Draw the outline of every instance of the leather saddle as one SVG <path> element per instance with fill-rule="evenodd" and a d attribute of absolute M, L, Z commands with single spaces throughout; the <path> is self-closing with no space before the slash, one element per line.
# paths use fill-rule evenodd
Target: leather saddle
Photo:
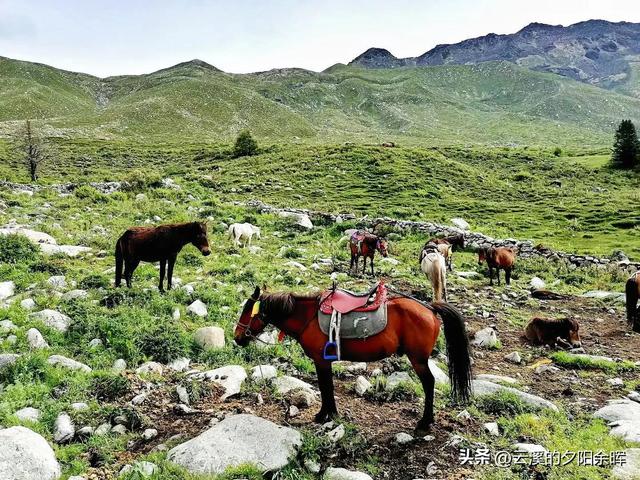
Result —
<path fill-rule="evenodd" d="M 335 287 L 324 292 L 321 296 L 319 304 L 320 311 L 325 314 L 331 314 L 334 310 L 342 314 L 346 314 L 352 312 L 368 312 L 377 310 L 382 305 L 386 303 L 388 291 L 383 282 L 379 282 L 368 291 L 363 293 L 355 293 L 344 289 L 340 289 Z"/>

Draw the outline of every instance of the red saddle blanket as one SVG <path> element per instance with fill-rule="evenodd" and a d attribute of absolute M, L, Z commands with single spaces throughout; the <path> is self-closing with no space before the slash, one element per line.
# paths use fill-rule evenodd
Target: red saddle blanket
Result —
<path fill-rule="evenodd" d="M 325 314 L 330 314 L 335 310 L 343 314 L 351 312 L 368 312 L 377 310 L 387 302 L 387 289 L 383 282 L 380 282 L 367 292 L 359 294 L 351 292 L 347 290 L 337 288 L 326 290 L 321 294 L 319 305 L 320 311 Z"/>

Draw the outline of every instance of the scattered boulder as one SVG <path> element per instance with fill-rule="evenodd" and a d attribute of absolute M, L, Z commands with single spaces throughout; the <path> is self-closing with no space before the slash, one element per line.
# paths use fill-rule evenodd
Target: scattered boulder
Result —
<path fill-rule="evenodd" d="M 67 443 L 71 441 L 75 435 L 75 427 L 69 415 L 65 413 L 60 413 L 56 419 L 54 424 L 54 428 L 53 437 L 55 442 L 59 444 Z"/>
<path fill-rule="evenodd" d="M 410 443 L 414 440 L 413 436 L 404 432 L 400 432 L 396 434 L 394 439 L 396 443 L 401 445 Z"/>
<path fill-rule="evenodd" d="M 29 429 L 19 426 L 0 430 L 0 477 L 4 480 L 56 480 L 60 478 L 61 470 L 53 450 L 43 437 Z"/>
<path fill-rule="evenodd" d="M 499 341 L 495 329 L 491 327 L 487 327 L 475 333 L 474 339 L 471 342 L 472 345 L 485 348 L 495 348 L 499 345 Z"/>
<path fill-rule="evenodd" d="M 150 361 L 144 363 L 137 368 L 135 372 L 139 375 L 150 375 L 148 374 L 157 375 L 163 375 L 164 368 L 161 364 L 157 362 Z"/>
<path fill-rule="evenodd" d="M 61 298 L 64 301 L 71 301 L 79 299 L 84 299 L 88 297 L 88 293 L 86 290 L 80 289 L 73 289 L 63 294 Z"/>
<path fill-rule="evenodd" d="M 609 426 L 613 427 L 610 433 L 613 436 L 620 437 L 629 442 L 640 442 L 640 404 L 629 399 L 611 400 L 607 405 L 601 408 L 594 413 L 594 417 L 599 418 L 609 422 Z"/>
<path fill-rule="evenodd" d="M 167 457 L 172 462 L 183 467 L 192 473 L 205 474 L 221 474 L 228 468 L 248 464 L 254 465 L 262 472 L 279 470 L 288 464 L 290 459 L 295 456 L 302 442 L 302 435 L 294 429 L 277 425 L 265 419 L 252 415 L 242 414 L 227 417 L 198 436 L 170 450 Z"/>
<path fill-rule="evenodd" d="M 157 465 L 151 462 L 145 461 L 139 461 L 131 465 L 125 465 L 120 471 L 120 476 L 127 474 L 137 474 L 134 478 L 147 478 L 151 477 L 156 473 L 158 469 Z"/>
<path fill-rule="evenodd" d="M 0 322 L 0 333 L 4 333 L 4 334 L 16 331 L 17 328 L 15 324 L 10 320 L 3 320 L 1 321 Z"/>
<path fill-rule="evenodd" d="M 121 372 L 126 370 L 127 364 L 126 366 L 126 361 L 123 359 L 117 359 L 116 361 L 115 359 L 113 366 L 112 365 L 112 370 L 116 372 Z"/>
<path fill-rule="evenodd" d="M 485 430 L 489 435 L 497 437 L 500 436 L 499 427 L 497 423 L 495 422 L 491 422 L 487 423 L 484 423 L 483 426 Z"/>
<path fill-rule="evenodd" d="M 429 359 L 428 364 L 429 368 L 435 379 L 435 384 L 449 384 L 450 382 L 448 374 L 443 371 L 433 359 Z"/>
<path fill-rule="evenodd" d="M 327 433 L 327 437 L 334 445 L 338 442 L 345 436 L 346 432 L 345 428 L 343 424 L 339 425 L 328 432 Z"/>
<path fill-rule="evenodd" d="M 225 391 L 221 398 L 223 401 L 230 397 L 239 393 L 242 385 L 247 376 L 245 369 L 241 366 L 237 365 L 230 365 L 207 371 L 194 374 L 192 378 L 211 381 L 223 387 Z"/>
<path fill-rule="evenodd" d="M 530 281 L 530 286 L 532 290 L 540 290 L 545 288 L 546 286 L 546 282 L 540 278 L 536 276 L 534 276 Z"/>
<path fill-rule="evenodd" d="M 52 355 L 46 360 L 50 365 L 59 366 L 67 368 L 74 370 L 79 370 L 83 372 L 88 373 L 92 371 L 90 367 L 84 364 L 73 359 L 68 358 L 61 355 Z"/>
<path fill-rule="evenodd" d="M 558 407 L 551 402 L 541 397 L 521 391 L 515 388 L 507 387 L 484 380 L 479 380 L 477 379 L 472 381 L 472 388 L 475 396 L 478 397 L 489 395 L 501 392 L 506 392 L 511 393 L 518 397 L 522 402 L 527 404 L 536 408 L 546 408 L 554 411 L 558 411 Z"/>
<path fill-rule="evenodd" d="M 457 217 L 451 219 L 451 224 L 463 230 L 470 230 L 470 226 L 468 222 L 461 218 Z"/>
<path fill-rule="evenodd" d="M 547 449 L 542 446 L 537 444 L 527 443 L 517 443 L 513 445 L 514 450 L 525 453 L 530 454 L 546 453 Z"/>
<path fill-rule="evenodd" d="M 520 353 L 516 351 L 513 352 L 505 356 L 504 359 L 510 363 L 519 364 L 523 361 L 522 360 Z"/>
<path fill-rule="evenodd" d="M 367 474 L 363 472 L 355 471 L 348 470 L 344 468 L 338 468 L 330 467 L 325 470 L 323 478 L 325 480 L 372 480 L 372 477 Z"/>
<path fill-rule="evenodd" d="M 385 388 L 388 391 L 392 391 L 396 388 L 401 384 L 410 383 L 414 383 L 409 373 L 402 371 L 399 372 L 394 372 L 388 376 Z"/>
<path fill-rule="evenodd" d="M 9 353 L 0 353 L 0 369 L 2 369 L 11 365 L 15 363 L 19 357 L 21 355 Z"/>
<path fill-rule="evenodd" d="M 48 348 L 49 346 L 39 330 L 35 328 L 30 328 L 27 332 L 27 341 L 31 349 L 37 350 L 38 349 Z"/>
<path fill-rule="evenodd" d="M 187 309 L 188 312 L 199 317 L 206 317 L 208 313 L 207 306 L 201 300 L 197 299 L 188 306 Z"/>
<path fill-rule="evenodd" d="M 65 333 L 69 328 L 72 322 L 71 318 L 55 310 L 49 309 L 45 309 L 37 312 L 29 314 L 29 318 L 40 321 L 46 326 L 60 332 Z"/>
<path fill-rule="evenodd" d="M 52 236 L 45 233 L 25 228 L 15 225 L 6 225 L 0 228 L 0 236 L 16 234 L 25 236 L 29 240 L 33 243 L 38 244 L 46 244 L 55 245 L 57 244 L 56 240 Z"/>
<path fill-rule="evenodd" d="M 168 364 L 167 367 L 172 370 L 178 372 L 182 372 L 186 371 L 189 367 L 191 360 L 188 358 L 184 357 L 180 357 L 180 358 L 175 359 Z"/>
<path fill-rule="evenodd" d="M 210 349 L 217 349 L 224 348 L 225 344 L 225 334 L 222 328 L 215 326 L 210 326 L 208 327 L 202 327 L 196 330 L 194 337 L 195 343 L 205 350 Z M 205 309 L 205 314 L 202 316 L 206 316 L 206 306 Z"/>
<path fill-rule="evenodd" d="M 156 429 L 150 428 L 149 429 L 145 429 L 142 436 L 145 441 L 149 441 L 153 439 L 158 436 L 158 432 Z"/>
<path fill-rule="evenodd" d="M 25 422 L 38 422 L 41 417 L 41 411 L 35 408 L 31 407 L 25 407 L 15 412 L 14 414 L 20 421 Z"/>
<path fill-rule="evenodd" d="M 58 245 L 44 244 L 44 243 L 39 245 L 41 250 L 43 254 L 48 255 L 64 255 L 70 257 L 76 257 L 84 253 L 90 252 L 92 249 L 89 247 L 80 246 L 64 245 Z"/>
<path fill-rule="evenodd" d="M 507 376 L 498 375 L 492 374 L 480 374 L 476 376 L 476 379 L 481 380 L 485 380 L 491 382 L 497 383 L 498 382 L 512 384 L 516 384 L 519 382 L 515 378 Z"/>
<path fill-rule="evenodd" d="M 363 396 L 372 386 L 370 382 L 363 376 L 359 375 L 356 379 L 355 386 L 355 391 L 359 396 Z"/>
<path fill-rule="evenodd" d="M 613 479 L 620 480 L 636 480 L 640 478 L 640 448 L 630 448 L 625 450 L 626 458 L 626 462 L 622 465 L 618 465 L 614 466 L 611 472 Z"/>
<path fill-rule="evenodd" d="M 313 386 L 301 380 L 294 377 L 288 376 L 281 376 L 274 379 L 273 384 L 277 393 L 281 395 L 285 395 L 290 392 L 294 390 L 301 389 L 315 394 L 315 390 Z"/>
<path fill-rule="evenodd" d="M 66 288 L 67 284 L 65 275 L 55 275 L 48 278 L 47 283 L 51 288 L 58 289 L 62 289 Z"/>
<path fill-rule="evenodd" d="M 302 229 L 309 230 L 313 229 L 313 224 L 307 214 L 288 211 L 280 211 L 276 213 L 281 217 L 293 219 L 294 224 L 302 228 Z"/>
<path fill-rule="evenodd" d="M 277 370 L 275 366 L 269 365 L 259 365 L 251 368 L 251 378 L 253 381 L 266 380 L 270 380 L 277 377 Z"/>
<path fill-rule="evenodd" d="M 31 298 L 25 298 L 27 299 L 23 299 L 20 303 L 21 308 L 25 310 L 32 310 L 36 308 L 36 304 L 34 300 Z"/>
<path fill-rule="evenodd" d="M 13 296 L 15 292 L 15 285 L 13 281 L 6 281 L 4 282 L 0 282 L 0 301 L 6 300 L 7 299 Z"/>

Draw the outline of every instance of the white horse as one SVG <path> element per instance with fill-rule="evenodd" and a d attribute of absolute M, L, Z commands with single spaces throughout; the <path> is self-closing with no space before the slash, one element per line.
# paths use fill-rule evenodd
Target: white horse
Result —
<path fill-rule="evenodd" d="M 447 295 L 446 272 L 447 269 L 445 257 L 440 253 L 438 248 L 431 249 L 423 249 L 421 256 L 421 269 L 426 275 L 432 284 L 434 301 L 447 301 Z"/>
<path fill-rule="evenodd" d="M 244 247 L 251 245 L 251 241 L 254 234 L 259 240 L 261 236 L 260 228 L 249 223 L 234 223 L 229 226 L 228 232 L 229 238 L 231 238 L 236 246 L 240 246 L 242 243 Z M 242 239 L 244 242 L 241 242 Z"/>

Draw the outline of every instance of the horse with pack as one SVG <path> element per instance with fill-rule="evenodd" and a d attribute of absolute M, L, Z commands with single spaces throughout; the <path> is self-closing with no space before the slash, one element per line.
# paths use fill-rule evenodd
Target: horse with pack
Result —
<path fill-rule="evenodd" d="M 374 258 L 377 250 L 383 257 L 388 257 L 388 244 L 386 239 L 363 230 L 356 230 L 350 235 L 349 242 L 351 255 L 350 270 L 357 272 L 358 268 L 358 260 L 361 255 L 363 258 L 363 276 L 366 271 L 366 263 L 368 257 L 370 259 L 371 271 L 371 275 L 374 276 Z"/>
<path fill-rule="evenodd" d="M 435 379 L 427 364 L 439 334 L 441 319 L 444 327 L 451 392 L 454 399 L 464 402 L 468 400 L 471 388 L 471 363 L 468 340 L 463 317 L 453 306 L 443 302 L 427 304 L 401 294 L 390 299 L 389 288 L 383 283 L 379 283 L 366 292 L 359 294 L 335 287 L 318 293 L 302 295 L 289 292 L 268 294 L 257 288 L 245 304 L 235 329 L 234 338 L 238 345 L 245 346 L 270 324 L 299 342 L 305 353 L 314 362 L 323 404 L 315 419 L 319 423 L 337 415 L 331 364 L 337 360 L 368 362 L 381 360 L 395 354 L 406 354 L 422 384 L 425 394 L 424 412 L 416 428 L 419 433 L 426 432 L 434 420 L 433 407 Z"/>
<path fill-rule="evenodd" d="M 421 270 L 423 271 L 431 283 L 433 291 L 433 297 L 435 301 L 446 301 L 447 296 L 446 263 L 446 256 L 442 253 L 443 249 L 450 259 L 452 245 L 443 243 L 439 244 L 428 242 L 423 248 L 419 257 Z"/>

